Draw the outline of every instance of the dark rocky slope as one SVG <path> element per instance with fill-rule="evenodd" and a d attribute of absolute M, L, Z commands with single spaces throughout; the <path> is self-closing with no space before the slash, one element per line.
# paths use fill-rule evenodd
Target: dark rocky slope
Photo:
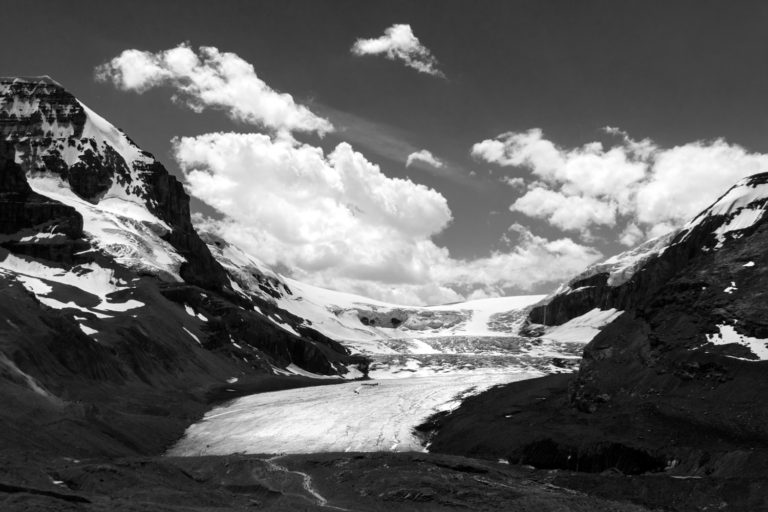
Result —
<path fill-rule="evenodd" d="M 281 311 L 284 328 L 267 316 L 278 312 L 248 295 L 234 292 L 228 272 L 217 262 L 193 228 L 189 215 L 189 199 L 180 183 L 149 155 L 141 151 L 126 136 L 84 107 L 59 85 L 48 79 L 18 80 L 0 80 L 0 431 L 0 452 L 9 458 L 120 456 L 160 453 L 216 400 L 260 390 L 316 384 L 311 378 L 275 376 L 275 370 L 293 364 L 318 374 L 342 375 L 349 364 L 365 366 L 366 362 L 289 314 Z M 154 251 L 164 251 L 180 261 L 178 278 L 135 263 L 134 253 L 142 250 L 151 256 Z M 160 219 L 154 225 L 100 208 L 110 196 Z M 125 242 L 100 240 L 95 234 L 93 223 L 106 222 L 105 237 L 126 228 Z M 30 183 L 54 182 L 57 200 L 34 190 Z"/>
<path fill-rule="evenodd" d="M 595 307 L 623 309 L 624 313 L 606 327 L 587 346 L 577 375 L 557 376 L 517 383 L 471 398 L 449 417 L 435 419 L 432 451 L 501 458 L 538 467 L 591 472 L 615 471 L 624 474 L 656 473 L 703 480 L 688 502 L 670 490 L 668 507 L 675 510 L 700 510 L 709 507 L 733 510 L 768 510 L 768 373 L 765 342 L 768 337 L 768 220 L 761 215 L 768 200 L 768 174 L 745 179 L 632 270 L 632 276 L 617 285 L 609 270 L 571 283 L 569 289 L 532 312 L 531 322 L 562 323 Z M 648 489 L 636 482 L 632 498 L 648 504 Z M 584 474 L 579 485 L 598 486 L 599 480 Z"/>

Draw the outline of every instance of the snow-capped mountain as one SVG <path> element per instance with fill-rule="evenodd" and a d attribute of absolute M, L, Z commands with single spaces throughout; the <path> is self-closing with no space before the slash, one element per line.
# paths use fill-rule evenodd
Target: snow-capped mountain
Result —
<path fill-rule="evenodd" d="M 566 345 L 548 342 L 532 347 L 528 338 L 511 344 L 504 340 L 516 339 L 528 307 L 542 298 L 538 296 L 498 298 L 441 306 L 419 308 L 390 304 L 307 285 L 277 274 L 245 252 L 212 235 L 196 233 L 189 216 L 189 200 L 181 185 L 152 155 L 140 149 L 126 134 L 98 115 L 53 80 L 43 77 L 0 79 L 0 136 L 4 142 L 4 177 L 13 175 L 16 198 L 12 203 L 19 212 L 4 216 L 0 268 L 3 278 L 18 285 L 46 307 L 68 318 L 84 336 L 106 347 L 124 344 L 112 325 L 143 321 L 149 311 L 173 311 L 164 317 L 177 319 L 166 331 L 171 344 L 209 356 L 211 351 L 238 362 L 234 374 L 245 370 L 309 372 L 313 374 L 360 376 L 371 356 L 414 355 L 411 360 L 388 359 L 384 366 L 433 366 L 434 355 L 529 353 L 548 363 L 554 358 L 576 359 L 580 348 L 571 343 L 589 341 L 568 337 Z M 456 363 L 441 361 L 436 367 L 449 368 Z"/>
<path fill-rule="evenodd" d="M 181 185 L 152 155 L 140 149 L 131 139 L 48 77 L 28 79 L 0 79 L 0 132 L 3 185 L 0 251 L 0 278 L 10 286 L 32 295 L 46 314 L 52 314 L 76 329 L 81 338 L 107 351 L 129 354 L 162 345 L 162 362 L 180 361 L 215 372 L 220 382 L 245 372 L 275 372 L 294 367 L 321 374 L 358 374 L 357 365 L 365 363 L 361 357 L 350 357 L 349 350 L 307 326 L 300 334 L 290 327 L 302 321 L 291 316 L 278 323 L 235 291 L 236 283 L 215 259 L 192 225 L 189 212 L 189 199 Z M 126 364 L 125 358 L 118 357 L 117 366 Z M 127 336 L 124 328 L 136 333 Z"/>
<path fill-rule="evenodd" d="M 680 230 L 587 270 L 529 312 L 527 330 L 577 321 L 587 315 L 604 315 L 610 320 L 585 348 L 579 369 L 573 377 L 554 376 L 497 389 L 467 402 L 439 426 L 434 449 L 449 453 L 507 457 L 513 463 L 590 472 L 619 471 L 626 473 L 665 472 L 680 478 L 704 479 L 713 476 L 764 481 L 768 441 L 768 377 L 768 304 L 765 299 L 768 286 L 768 221 L 763 213 L 768 200 L 768 174 L 758 174 L 739 182 Z M 514 419 L 500 418 L 496 410 L 515 409 Z M 764 501 L 758 501 L 754 508 L 763 508 Z"/>
<path fill-rule="evenodd" d="M 586 314 L 594 315 L 595 309 L 605 311 L 621 311 L 634 308 L 654 297 L 658 290 L 680 271 L 692 262 L 710 254 L 715 258 L 722 258 L 736 247 L 735 242 L 753 234 L 761 226 L 768 197 L 768 175 L 759 174 L 742 180 L 736 184 L 711 205 L 680 229 L 644 243 L 635 248 L 593 265 L 561 287 L 532 309 L 525 329 L 535 332 L 537 326 L 557 325 L 572 322 Z M 738 289 L 735 281 L 726 281 L 721 292 L 731 299 Z M 749 260 L 731 269 L 743 273 L 755 270 L 756 260 Z M 738 317 L 722 319 L 729 323 L 739 322 Z M 738 340 L 736 336 L 727 336 L 731 340 Z"/>

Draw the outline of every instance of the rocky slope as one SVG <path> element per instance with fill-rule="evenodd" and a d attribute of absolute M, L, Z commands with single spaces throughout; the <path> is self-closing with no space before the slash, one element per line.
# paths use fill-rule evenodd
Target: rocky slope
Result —
<path fill-rule="evenodd" d="M 3 426 L 0 449 L 39 449 L 71 454 L 96 453 L 155 453 L 179 436 L 184 427 L 208 407 L 209 396 L 218 396 L 221 387 L 242 393 L 293 368 L 324 375 L 362 375 L 367 361 L 278 308 L 260 308 L 253 298 L 237 289 L 236 279 L 217 261 L 191 224 L 188 198 L 180 182 L 149 154 L 139 149 L 130 139 L 49 78 L 34 79 L 0 79 L 0 351 L 0 422 Z M 307 378 L 286 379 L 275 387 L 306 385 Z"/>
<path fill-rule="evenodd" d="M 707 479 L 707 486 L 696 492 L 697 505 L 734 510 L 752 510 L 768 508 L 768 491 L 764 484 L 768 469 L 768 376 L 768 308 L 764 299 L 768 283 L 768 222 L 763 213 L 768 200 L 768 175 L 762 174 L 743 180 L 679 231 L 606 265 L 597 266 L 570 283 L 530 313 L 529 328 L 568 321 L 594 308 L 622 310 L 586 347 L 578 373 L 572 377 L 554 377 L 514 384 L 471 399 L 450 417 L 435 420 L 439 427 L 432 450 L 503 458 L 540 467 L 596 472 L 611 470 L 632 474 L 658 472 L 680 478 Z M 680 504 L 675 509 L 699 510 Z"/>

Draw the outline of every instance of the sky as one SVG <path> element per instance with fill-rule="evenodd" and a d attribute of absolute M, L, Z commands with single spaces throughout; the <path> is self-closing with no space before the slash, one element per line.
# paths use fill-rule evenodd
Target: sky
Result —
<path fill-rule="evenodd" d="M 681 226 L 743 176 L 768 170 L 768 30 L 768 3 L 740 1 L 395 1 L 143 1 L 135 2 L 2 0 L 6 44 L 0 46 L 0 75 L 49 75 L 122 130 L 186 183 L 199 227 L 217 232 L 282 272 L 312 283 L 401 303 L 430 304 L 490 296 L 549 292 L 587 265 Z"/>

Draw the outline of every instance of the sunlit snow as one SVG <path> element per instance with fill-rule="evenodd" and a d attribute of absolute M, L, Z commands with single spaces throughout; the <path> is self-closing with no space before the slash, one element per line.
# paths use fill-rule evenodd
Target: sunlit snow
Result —
<path fill-rule="evenodd" d="M 563 342 L 577 342 L 586 343 L 592 340 L 600 331 L 605 326 L 610 323 L 624 312 L 616 309 L 601 310 L 596 308 L 580 316 L 576 317 L 561 325 L 549 328 L 543 337 L 551 340 Z"/>
<path fill-rule="evenodd" d="M 761 361 L 768 360 L 768 339 L 760 339 L 742 335 L 738 333 L 734 327 L 730 325 L 718 325 L 719 334 L 707 335 L 707 341 L 715 345 L 721 345 L 738 344 L 746 347 Z M 742 358 L 731 356 L 736 359 L 740 359 L 748 361 L 757 361 L 753 359 Z"/>

